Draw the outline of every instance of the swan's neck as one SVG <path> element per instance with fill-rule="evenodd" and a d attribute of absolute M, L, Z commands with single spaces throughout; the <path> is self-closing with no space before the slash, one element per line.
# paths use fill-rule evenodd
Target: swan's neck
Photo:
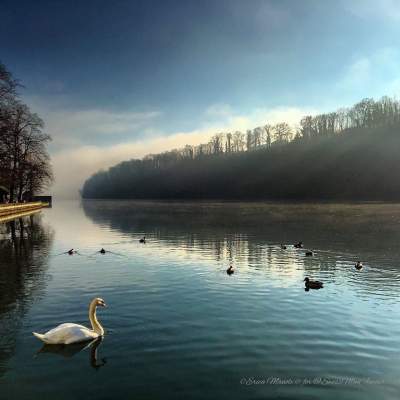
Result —
<path fill-rule="evenodd" d="M 96 305 L 94 304 L 90 304 L 89 311 L 89 317 L 92 327 L 93 331 L 100 335 L 98 336 L 103 336 L 104 334 L 104 330 L 103 328 L 97 319 L 96 314 Z"/>

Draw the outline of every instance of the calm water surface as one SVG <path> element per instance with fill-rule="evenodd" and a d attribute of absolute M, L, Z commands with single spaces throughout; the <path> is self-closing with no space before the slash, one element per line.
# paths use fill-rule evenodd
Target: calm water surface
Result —
<path fill-rule="evenodd" d="M 0 225 L 0 399 L 188 399 L 262 399 L 267 397 L 287 399 L 398 399 L 400 390 L 400 204 L 310 205 L 243 203 L 198 203 L 116 202 L 91 201 L 82 203 L 55 203 L 54 208 L 24 219 Z M 95 295 L 104 298 L 110 307 L 99 310 L 98 315 L 106 330 L 104 339 L 89 346 L 44 347 L 30 332 L 43 332 L 62 322 L 87 323 L 87 305 Z M 291 244 L 301 239 L 316 256 L 306 258 L 303 250 L 281 249 L 279 243 Z M 324 289 L 305 292 L 303 284 L 305 275 L 325 282 Z M 359 273 L 352 268 L 358 258 L 364 262 L 365 268 Z M 231 262 L 236 268 L 235 274 L 229 277 L 225 271 Z M 72 247 L 80 252 L 72 256 L 60 254 Z M 148 241 L 143 245 L 137 241 L 145 233 Z M 97 253 L 101 246 L 110 251 L 104 255 Z"/>

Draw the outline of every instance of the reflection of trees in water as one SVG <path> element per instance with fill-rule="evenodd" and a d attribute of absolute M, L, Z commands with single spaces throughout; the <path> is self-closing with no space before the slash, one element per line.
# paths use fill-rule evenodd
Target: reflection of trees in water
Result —
<path fill-rule="evenodd" d="M 346 251 L 356 253 L 385 254 L 389 250 L 400 258 L 400 249 L 398 245 L 400 238 L 400 205 L 392 204 L 295 204 L 263 203 L 204 203 L 124 201 L 83 201 L 83 209 L 85 214 L 98 224 L 108 225 L 111 229 L 126 233 L 137 234 L 145 233 L 157 238 L 179 242 L 189 247 L 214 245 L 217 255 L 220 250 L 218 242 L 230 237 L 235 243 L 248 242 L 252 253 L 262 244 L 292 244 L 301 240 L 308 247 L 333 251 Z"/>
<path fill-rule="evenodd" d="M 49 251 L 53 238 L 53 232 L 41 224 L 40 215 L 36 214 L 31 216 L 17 219 L 0 226 L 0 376 L 4 372 L 6 362 L 14 352 L 17 333 L 21 320 L 28 310 L 33 300 L 43 289 L 45 285 L 45 273 Z"/>
<path fill-rule="evenodd" d="M 241 218 L 241 209 L 220 207 L 212 208 L 202 204 L 181 203 L 177 204 L 159 203 L 141 203 L 139 207 L 134 203 L 126 203 L 127 208 L 117 203 L 94 201 L 83 201 L 83 209 L 86 215 L 96 223 L 108 225 L 111 229 L 130 234 L 135 237 L 141 233 L 148 235 L 149 240 L 157 240 L 170 246 L 191 251 L 197 251 L 208 255 L 212 254 L 213 258 L 218 261 L 227 260 L 227 262 L 239 261 L 254 262 L 260 261 L 263 251 L 259 245 L 262 241 L 253 234 L 255 224 Z M 250 240 L 250 236 L 255 240 Z"/>
<path fill-rule="evenodd" d="M 400 205 L 386 204 L 310 204 L 246 203 L 204 203 L 124 201 L 89 201 L 83 201 L 83 209 L 86 215 L 97 224 L 109 226 L 113 230 L 128 234 L 136 241 L 141 234 L 146 234 L 150 242 L 156 240 L 178 249 L 213 257 L 218 261 L 235 262 L 250 268 L 259 267 L 269 274 L 276 274 L 278 279 L 290 278 L 300 282 L 303 275 L 313 276 L 322 272 L 332 280 L 354 279 L 354 289 L 370 293 L 387 290 L 391 292 L 400 286 L 400 279 L 396 267 L 400 258 L 400 249 L 397 244 L 400 240 Z M 305 247 L 317 251 L 315 257 L 304 257 L 304 249 L 298 251 L 291 246 L 286 250 L 280 250 L 280 243 L 292 244 L 301 240 L 305 243 Z M 368 279 L 361 280 L 354 276 L 354 263 L 358 258 L 366 262 L 368 270 Z M 387 283 L 382 287 L 382 273 L 386 275 Z"/>
<path fill-rule="evenodd" d="M 250 265 L 261 264 L 272 264 L 280 243 L 293 243 L 301 239 L 299 224 L 293 224 L 291 220 L 284 222 L 281 214 L 265 206 L 247 205 L 240 203 L 183 203 L 137 202 L 83 201 L 83 209 L 85 214 L 95 222 L 102 225 L 108 225 L 111 229 L 130 234 L 136 239 L 138 235 L 144 234 L 148 235 L 149 240 L 157 240 L 173 247 L 210 255 L 217 261 L 242 262 Z"/>

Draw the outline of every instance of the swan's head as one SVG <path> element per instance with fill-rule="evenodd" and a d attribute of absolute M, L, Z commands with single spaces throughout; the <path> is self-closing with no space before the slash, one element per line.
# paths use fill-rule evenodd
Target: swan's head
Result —
<path fill-rule="evenodd" d="M 304 280 L 304 282 L 309 282 L 309 278 L 307 276 Z"/>
<path fill-rule="evenodd" d="M 107 307 L 107 306 L 104 300 L 100 298 L 95 298 L 94 301 L 95 305 L 101 307 Z"/>

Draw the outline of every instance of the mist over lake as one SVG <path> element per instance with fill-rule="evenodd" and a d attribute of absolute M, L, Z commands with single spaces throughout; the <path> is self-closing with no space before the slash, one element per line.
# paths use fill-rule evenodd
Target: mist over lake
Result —
<path fill-rule="evenodd" d="M 397 316 L 400 311 L 399 239 L 400 207 L 396 204 L 333 204 L 136 202 L 128 201 L 85 201 L 81 203 L 61 202 L 39 214 L 2 226 L 0 261 L 0 328 L 0 392 L 3 398 L 29 399 L 34 398 L 121 398 L 128 392 L 140 397 L 175 398 L 177 394 L 186 398 L 212 399 L 224 396 L 240 399 L 252 399 L 281 396 L 294 398 L 395 399 L 399 390 L 400 323 Z M 97 313 L 106 333 L 102 341 L 91 346 L 47 348 L 31 335 L 31 331 L 44 331 L 62 322 L 71 321 L 87 325 L 87 307 L 90 300 L 101 294 L 109 306 Z M 304 291 L 304 276 L 324 281 L 324 289 Z M 362 271 L 355 271 L 354 262 L 360 259 L 365 264 Z M 291 245 L 301 239 L 305 247 L 297 250 Z M 230 277 L 225 271 L 231 263 L 236 272 Z M 78 252 L 70 256 L 64 252 L 72 247 Z M 304 256 L 308 248 L 314 251 L 314 257 Z M 146 244 L 138 243 L 145 234 Z M 11 230 L 15 232 L 14 239 L 8 235 Z"/>

